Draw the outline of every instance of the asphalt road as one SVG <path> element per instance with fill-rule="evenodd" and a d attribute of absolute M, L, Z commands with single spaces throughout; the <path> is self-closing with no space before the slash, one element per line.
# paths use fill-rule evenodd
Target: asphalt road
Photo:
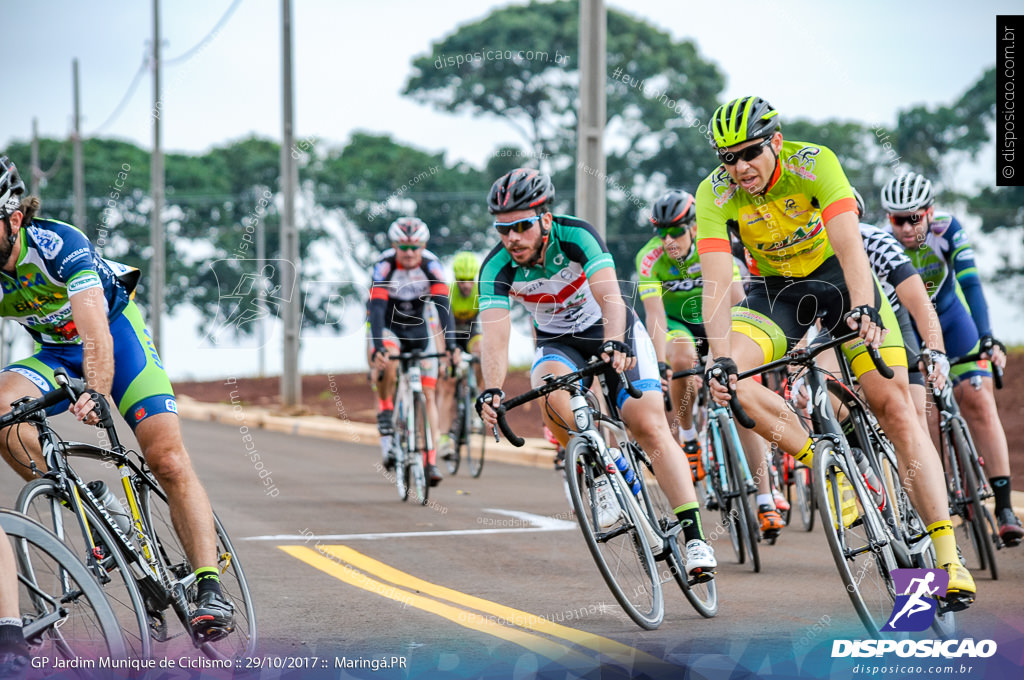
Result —
<path fill-rule="evenodd" d="M 622 613 L 601 578 L 570 515 L 559 473 L 546 469 L 489 462 L 480 480 L 457 474 L 432 490 L 427 507 L 399 501 L 393 484 L 378 467 L 378 446 L 340 443 L 250 430 L 261 468 L 247 450 L 238 426 L 183 421 L 187 444 L 214 505 L 235 542 L 257 604 L 261 651 L 285 666 L 314 663 L 332 677 L 527 677 L 537 669 L 576 675 L 681 677 L 685 666 L 697 677 L 726 677 L 738 667 L 777 677 L 854 677 L 854 660 L 828 658 L 832 639 L 865 637 L 833 565 L 821 529 L 806 534 L 796 518 L 774 547 L 762 545 L 763 573 L 735 563 L 727 539 L 718 540 L 720 613 L 714 619 L 701 619 L 671 581 L 666 584 L 666 616 L 658 631 L 642 631 Z M 998 553 L 1001 578 L 997 583 L 979 576 L 979 602 L 958 617 L 962 637 L 1006 639 L 999 651 L 1020 664 L 1024 640 L 1024 549 Z M 0 498 L 11 505 L 20 485 L 11 473 L 0 477 Z M 397 666 L 373 671 L 373 660 L 393 658 Z M 706 513 L 707 530 L 715 533 L 716 522 Z M 84 440 L 90 433 L 75 429 L 72 434 Z"/>

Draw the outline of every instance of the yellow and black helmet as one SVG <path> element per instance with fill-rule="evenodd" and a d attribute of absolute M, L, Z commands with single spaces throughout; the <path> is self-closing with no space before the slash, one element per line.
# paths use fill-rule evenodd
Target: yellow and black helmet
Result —
<path fill-rule="evenodd" d="M 778 130 L 779 126 L 776 110 L 764 99 L 752 96 L 735 99 L 719 107 L 712 116 L 711 125 L 715 143 L 718 148 L 730 147 L 749 140 L 766 138 Z"/>

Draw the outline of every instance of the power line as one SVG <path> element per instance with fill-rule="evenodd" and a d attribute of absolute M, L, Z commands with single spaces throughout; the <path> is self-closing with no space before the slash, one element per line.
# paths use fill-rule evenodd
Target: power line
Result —
<path fill-rule="evenodd" d="M 218 34 L 223 26 L 241 3 L 241 0 L 235 0 L 233 2 L 207 35 L 198 43 L 184 53 L 174 58 L 162 60 L 164 66 L 170 66 L 187 60 L 201 49 Z"/>
<path fill-rule="evenodd" d="M 97 135 L 105 129 L 116 120 L 126 106 L 145 73 L 148 69 L 148 59 L 144 56 L 142 61 L 127 90 L 114 110 L 103 123 L 88 136 L 92 137 Z"/>

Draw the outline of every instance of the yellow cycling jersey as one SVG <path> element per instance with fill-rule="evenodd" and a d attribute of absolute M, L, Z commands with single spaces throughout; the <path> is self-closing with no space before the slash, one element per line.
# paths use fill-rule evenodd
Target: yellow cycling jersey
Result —
<path fill-rule="evenodd" d="M 474 283 L 472 294 L 468 296 L 462 296 L 457 282 L 453 282 L 449 287 L 449 295 L 452 315 L 456 322 L 460 324 L 466 324 L 475 320 L 479 313 L 478 285 Z"/>
<path fill-rule="evenodd" d="M 825 230 L 825 222 L 840 213 L 857 209 L 850 185 L 835 154 L 826 147 L 797 141 L 784 141 L 775 173 L 765 194 L 754 197 L 733 181 L 723 165 L 719 165 L 698 187 L 696 198 L 698 252 L 730 252 L 729 231 L 736 233 L 750 254 L 752 275 L 805 278 L 834 254 Z"/>

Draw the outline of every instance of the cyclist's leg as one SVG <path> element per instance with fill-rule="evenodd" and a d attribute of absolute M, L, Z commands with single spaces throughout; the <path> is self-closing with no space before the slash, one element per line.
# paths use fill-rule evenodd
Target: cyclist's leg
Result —
<path fill-rule="evenodd" d="M 27 666 L 27 658 L 31 654 L 23 635 L 19 599 L 17 571 L 14 555 L 7 534 L 0 527 L 0 674 L 9 669 L 4 666 L 10 666 L 12 670 L 17 666 Z M 18 657 L 22 657 L 22 663 L 18 665 Z"/>
<path fill-rule="evenodd" d="M 374 387 L 377 395 L 377 413 L 392 409 L 397 370 L 397 362 L 392 361 L 388 363 L 386 368 L 376 376 L 376 383 Z M 382 333 L 382 339 L 384 350 L 390 354 L 400 352 L 400 342 L 397 335 L 389 329 L 385 328 Z M 367 342 L 367 361 L 372 367 L 372 359 L 374 348 L 373 338 L 369 334 L 368 329 Z"/>
<path fill-rule="evenodd" d="M 583 366 L 586 362 L 580 352 L 566 345 L 548 340 L 542 336 L 538 336 L 534 362 L 531 369 L 531 386 L 536 387 L 544 383 L 542 377 L 549 374 L 557 376 L 568 374 Z M 542 411 L 543 421 L 561 446 L 566 448 L 569 438 L 567 432 L 561 423 L 572 422 L 572 413 L 569 406 L 570 398 L 569 393 L 558 389 L 547 397 L 546 406 Z"/>
<path fill-rule="evenodd" d="M 693 424 L 692 410 L 698 391 L 699 379 L 695 376 L 686 379 L 670 381 L 670 394 L 673 408 L 672 423 L 673 433 L 678 427 L 683 430 L 685 441 L 695 441 L 696 433 L 692 432 Z M 691 369 L 697 364 L 698 355 L 694 333 L 684 324 L 670 320 L 666 346 L 666 357 L 674 373 Z"/>

